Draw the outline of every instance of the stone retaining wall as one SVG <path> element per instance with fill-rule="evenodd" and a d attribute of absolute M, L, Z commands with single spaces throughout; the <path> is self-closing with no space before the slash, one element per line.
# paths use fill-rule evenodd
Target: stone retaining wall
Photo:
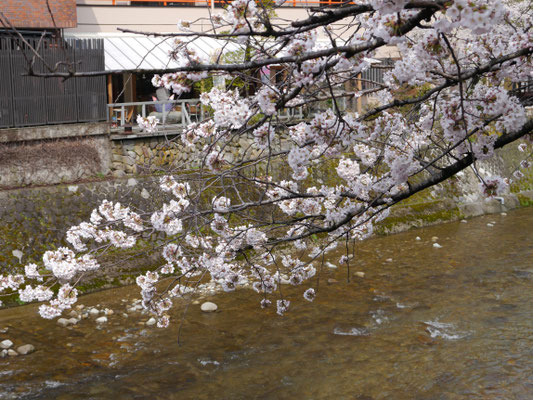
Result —
<path fill-rule="evenodd" d="M 109 173 L 111 166 L 111 154 L 108 136 L 108 125 L 104 123 L 88 123 L 84 124 L 75 124 L 6 129 L 0 130 L 0 189 L 25 187 L 36 185 L 50 185 L 71 182 L 105 176 Z"/>

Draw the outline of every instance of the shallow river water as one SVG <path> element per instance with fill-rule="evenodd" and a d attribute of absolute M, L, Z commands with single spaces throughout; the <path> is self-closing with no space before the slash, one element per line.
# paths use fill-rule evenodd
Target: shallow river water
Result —
<path fill-rule="evenodd" d="M 90 317 L 71 328 L 64 328 L 36 316 L 35 305 L 0 311 L 0 328 L 9 327 L 8 333 L 0 335 L 0 340 L 9 337 L 17 345 L 32 343 L 37 349 L 33 354 L 0 359 L 0 398 L 87 399 L 357 399 L 533 399 L 533 209 L 524 209 L 504 215 L 493 215 L 369 240 L 360 244 L 348 283 L 346 269 L 325 269 L 321 276 L 317 299 L 311 304 L 302 299 L 301 291 L 288 293 L 292 308 L 284 317 L 260 309 L 258 294 L 249 290 L 212 297 L 219 307 L 218 313 L 203 314 L 197 305 L 190 305 L 181 333 L 181 345 L 177 344 L 178 316 L 167 330 L 141 325 L 149 316 L 138 313 L 123 316 L 126 306 L 139 296 L 136 286 L 85 295 L 80 301 L 88 307 L 100 305 L 115 310 L 101 329 Z M 435 235 L 442 248 L 434 248 L 431 239 Z M 364 278 L 354 275 L 358 270 L 366 273 Z"/>

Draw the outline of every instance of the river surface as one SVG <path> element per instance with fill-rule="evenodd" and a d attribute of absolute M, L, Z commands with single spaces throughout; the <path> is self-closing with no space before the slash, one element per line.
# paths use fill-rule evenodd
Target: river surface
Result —
<path fill-rule="evenodd" d="M 260 309 L 258 295 L 248 289 L 209 298 L 218 304 L 219 312 L 207 314 L 201 312 L 197 304 L 191 304 L 183 325 L 178 346 L 179 312 L 170 327 L 163 330 L 142 325 L 149 317 L 138 312 L 124 316 L 127 305 L 139 296 L 137 288 L 132 286 L 83 296 L 80 302 L 87 306 L 109 307 L 115 311 L 100 329 L 91 317 L 67 329 L 37 316 L 35 305 L 0 311 L 0 328 L 9 327 L 8 333 L 0 335 L 0 339 L 9 338 L 18 346 L 29 342 L 37 348 L 33 354 L 0 359 L 0 398 L 85 399 L 376 399 L 533 399 L 533 212 L 531 208 L 473 219 L 465 223 L 452 223 L 369 240 L 359 244 L 349 283 L 346 269 L 323 268 L 316 300 L 310 304 L 301 297 L 302 288 L 286 291 L 292 307 L 284 317 Z M 442 248 L 432 247 L 434 235 Z M 340 253 L 329 260 L 336 265 Z M 365 272 L 362 279 L 354 272 Z"/>

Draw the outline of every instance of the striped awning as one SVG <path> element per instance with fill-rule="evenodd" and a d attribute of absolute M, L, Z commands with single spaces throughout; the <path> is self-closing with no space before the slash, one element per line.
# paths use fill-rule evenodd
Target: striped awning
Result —
<path fill-rule="evenodd" d="M 173 47 L 172 45 L 175 39 L 171 37 L 147 37 L 142 35 L 98 34 L 100 33 L 88 34 L 77 33 L 66 36 L 66 38 L 81 39 L 103 39 L 104 43 L 105 61 L 105 67 L 106 71 L 142 69 L 153 70 L 161 70 L 177 67 L 177 63 L 170 59 L 169 55 Z M 223 42 L 207 38 L 198 38 L 189 47 L 197 51 L 199 55 L 207 57 L 212 56 L 223 50 L 226 51 L 236 50 L 235 46 L 230 47 L 224 46 Z"/>

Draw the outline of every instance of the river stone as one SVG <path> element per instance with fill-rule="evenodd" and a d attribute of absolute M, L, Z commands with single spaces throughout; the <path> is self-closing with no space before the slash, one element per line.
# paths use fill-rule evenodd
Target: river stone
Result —
<path fill-rule="evenodd" d="M 57 320 L 57 324 L 63 327 L 69 326 L 70 322 L 68 319 L 64 318 L 60 318 Z"/>
<path fill-rule="evenodd" d="M 8 354 L 8 350 L 5 349 L 0 352 L 0 356 L 1 358 L 5 358 Z"/>
<path fill-rule="evenodd" d="M 152 317 L 152 318 L 149 319 L 146 323 L 147 326 L 151 326 L 155 324 L 156 323 L 156 319 Z M 216 307 L 216 305 L 214 306 Z M 216 310 L 216 308 L 214 309 Z"/>
<path fill-rule="evenodd" d="M 103 316 L 101 317 L 100 317 L 95 320 L 96 322 L 96 323 L 100 324 L 105 323 L 108 321 L 107 317 Z"/>
<path fill-rule="evenodd" d="M 7 333 L 9 329 L 8 327 L 3 327 L 5 328 L 0 329 L 0 333 Z"/>
<path fill-rule="evenodd" d="M 435 248 L 442 248 L 442 246 L 440 244 L 436 243 L 434 243 L 433 246 Z"/>
<path fill-rule="evenodd" d="M 365 273 L 360 271 L 356 272 L 355 271 L 355 275 L 361 278 L 364 278 L 365 277 Z"/>
<path fill-rule="evenodd" d="M 10 348 L 7 352 L 8 355 L 11 356 L 17 356 L 18 354 L 15 350 L 11 349 Z"/>
<path fill-rule="evenodd" d="M 99 310 L 95 308 L 92 308 L 89 312 L 90 315 L 93 316 L 97 316 L 99 314 Z"/>
<path fill-rule="evenodd" d="M 20 346 L 17 348 L 17 352 L 22 355 L 25 355 L 33 352 L 34 350 L 35 352 L 35 348 L 34 346 L 30 344 L 25 344 L 27 345 Z"/>
<path fill-rule="evenodd" d="M 201 310 L 204 312 L 213 312 L 217 310 L 218 308 L 218 307 L 215 303 L 209 302 L 204 302 L 201 306 Z"/>
<path fill-rule="evenodd" d="M 5 349 L 9 349 L 12 345 L 13 347 L 13 342 L 11 340 L 7 339 L 0 342 L 0 348 Z"/>
<path fill-rule="evenodd" d="M 78 319 L 73 317 L 73 318 L 68 319 L 69 324 L 76 325 L 78 323 Z"/>
<path fill-rule="evenodd" d="M 141 197 L 145 199 L 148 199 L 150 196 L 150 194 L 144 187 L 141 192 Z"/>

